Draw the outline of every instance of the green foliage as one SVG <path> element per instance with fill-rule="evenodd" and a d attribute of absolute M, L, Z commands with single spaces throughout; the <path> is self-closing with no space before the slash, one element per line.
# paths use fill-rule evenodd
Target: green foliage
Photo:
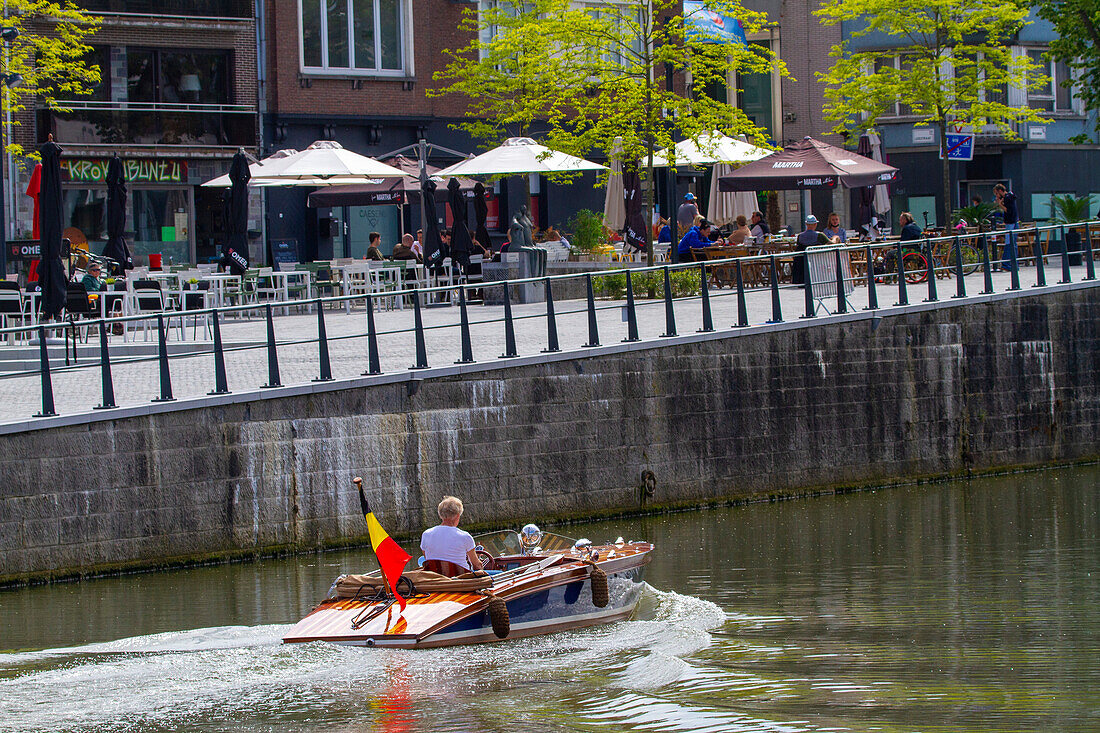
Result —
<path fill-rule="evenodd" d="M 631 282 L 635 297 L 641 299 L 660 299 L 664 297 L 664 288 L 663 271 L 649 271 L 631 274 Z M 626 275 L 624 271 L 618 271 L 612 274 L 594 277 L 593 282 L 594 291 L 604 298 L 615 300 L 626 299 Z M 673 297 L 677 298 L 698 295 L 700 291 L 700 280 L 697 269 L 682 269 L 670 272 L 670 281 Z"/>
<path fill-rule="evenodd" d="M 984 230 L 988 229 L 990 220 L 998 208 L 995 204 L 988 202 L 983 202 L 978 204 L 974 204 L 956 209 L 951 219 L 952 224 L 956 224 L 961 220 L 966 221 L 969 226 L 976 226 Z"/>
<path fill-rule="evenodd" d="M 1052 219 L 1054 223 L 1065 224 L 1078 223 L 1088 221 L 1091 205 L 1090 197 L 1077 198 L 1071 194 L 1055 195 L 1051 197 L 1051 207 L 1053 215 Z"/>
<path fill-rule="evenodd" d="M 1025 120 L 1042 120 L 1039 112 L 1028 107 L 1009 107 L 1004 90 L 1011 87 L 1030 88 L 1044 80 L 1039 68 L 1025 56 L 1013 57 L 1011 47 L 1018 32 L 1027 23 L 1028 5 L 1022 0 L 923 0 L 917 4 L 890 0 L 826 0 L 815 13 L 824 25 L 844 24 L 850 38 L 832 49 L 833 67 L 817 76 L 827 84 L 825 117 L 835 123 L 834 132 L 857 132 L 875 125 L 879 117 L 893 114 L 897 102 L 914 121 L 938 125 L 941 147 L 945 148 L 948 125 L 995 126 L 1008 138 L 1017 137 L 1012 124 Z M 872 35 L 888 38 L 869 49 L 853 47 L 852 40 Z M 948 160 L 942 163 L 943 189 L 948 191 Z M 944 196 L 945 220 L 950 219 L 950 201 Z M 901 56 L 900 68 L 895 68 L 894 57 Z"/>
<path fill-rule="evenodd" d="M 19 36 L 8 45 L 8 55 L 4 73 L 21 75 L 22 82 L 3 95 L 2 110 L 14 112 L 23 110 L 29 101 L 59 109 L 65 109 L 57 100 L 71 100 L 88 94 L 101 79 L 101 70 L 95 66 L 88 66 L 84 58 L 92 49 L 85 43 L 98 28 L 100 18 L 85 13 L 71 2 L 58 3 L 45 0 L 6 0 L 7 17 L 3 21 L 4 25 L 19 30 Z M 26 154 L 20 145 L 9 144 L 8 149 L 16 155 Z M 45 23 L 50 27 L 49 36 L 40 30 Z"/>
<path fill-rule="evenodd" d="M 606 241 L 605 232 L 602 220 L 602 216 L 588 209 L 580 209 L 568 223 L 568 231 L 572 233 L 571 248 L 589 254 Z"/>
<path fill-rule="evenodd" d="M 1050 43 L 1050 53 L 1054 58 L 1064 62 L 1077 73 L 1079 78 L 1065 82 L 1073 82 L 1074 93 L 1083 99 L 1087 109 L 1094 110 L 1100 108 L 1100 3 L 1096 0 L 1038 0 L 1035 4 L 1039 16 L 1053 24 L 1058 38 Z M 1079 144 L 1093 142 L 1085 135 L 1079 135 L 1073 139 Z M 1100 133 L 1100 118 L 1096 118 L 1096 130 Z"/>

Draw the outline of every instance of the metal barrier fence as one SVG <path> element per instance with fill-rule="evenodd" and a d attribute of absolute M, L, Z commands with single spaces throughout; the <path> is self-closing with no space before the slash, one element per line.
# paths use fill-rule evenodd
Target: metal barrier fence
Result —
<path fill-rule="evenodd" d="M 87 328 L 98 331 L 101 401 L 94 409 L 116 408 L 108 334 L 116 324 L 156 322 L 159 393 L 154 402 L 174 401 L 168 347 L 168 325 L 173 318 L 209 318 L 212 330 L 213 380 L 211 395 L 229 394 L 225 353 L 258 348 L 266 349 L 267 379 L 262 388 L 282 387 L 273 308 L 309 305 L 316 311 L 317 382 L 333 381 L 324 305 L 362 303 L 366 318 L 366 375 L 382 374 L 378 336 L 402 333 L 409 329 L 380 332 L 376 325 L 377 300 L 406 297 L 413 307 L 415 360 L 409 371 L 428 369 L 427 331 L 457 328 L 461 365 L 475 362 L 470 330 L 469 291 L 503 290 L 503 315 L 476 323 L 501 323 L 504 330 L 504 359 L 517 357 L 515 322 L 534 319 L 545 321 L 547 347 L 541 353 L 561 352 L 556 317 L 568 313 L 587 313 L 587 339 L 580 347 L 600 346 L 597 310 L 623 308 L 619 304 L 596 306 L 594 280 L 625 275 L 625 342 L 640 341 L 633 278 L 652 271 L 662 274 L 665 329 L 662 338 L 678 335 L 674 302 L 698 298 L 700 333 L 715 332 L 710 299 L 723 296 L 736 297 L 737 329 L 750 326 L 746 301 L 745 270 L 749 267 L 764 268 L 771 297 L 771 316 L 765 323 L 784 322 L 780 289 L 802 287 L 806 306 L 801 318 L 815 318 L 825 300 L 835 298 L 835 312 L 846 313 L 850 306 L 848 297 L 856 283 L 867 287 L 867 310 L 879 309 L 878 289 L 894 289 L 898 295 L 894 306 L 909 305 L 909 287 L 923 285 L 928 290 L 924 302 L 938 301 L 937 278 L 944 275 L 955 278 L 955 299 L 967 298 L 966 275 L 982 272 L 982 296 L 993 293 L 994 249 L 1012 232 L 1000 231 L 899 242 L 880 242 L 829 246 L 810 249 L 805 285 L 779 283 L 780 260 L 804 255 L 800 252 L 774 253 L 733 258 L 501 281 L 468 283 L 283 302 L 47 323 L 0 329 L 0 341 L 24 335 L 26 343 L 37 337 L 41 383 L 41 410 L 35 417 L 56 416 L 46 333 Z M 1092 232 L 1100 230 L 1100 221 L 1078 225 L 1037 227 L 1015 231 L 1016 236 L 1033 234 L 1032 255 L 1020 259 L 1011 247 L 1003 264 L 1011 272 L 1010 291 L 1021 289 L 1019 264 L 1029 262 L 1035 265 L 1035 288 L 1048 285 L 1045 258 L 1060 256 L 1060 283 L 1071 283 L 1070 258 L 1080 256 L 1086 269 L 1083 281 L 1096 280 Z M 258 310 L 266 321 L 265 345 L 224 347 L 220 331 L 225 315 L 250 313 Z M 510 292 L 515 285 L 533 285 L 544 287 L 545 313 L 513 316 Z M 556 312 L 553 283 L 581 278 L 585 281 L 585 301 L 582 307 Z M 425 327 L 421 310 L 434 297 L 457 307 L 458 322 Z M 699 295 L 673 298 L 672 274 L 678 271 L 698 271 Z M 732 289 L 712 293 L 710 279 L 718 268 L 730 272 Z M 1066 228 L 1084 230 L 1080 249 L 1069 249 Z M 849 269 L 853 262 L 861 262 L 864 272 L 854 276 Z M 1049 252 L 1052 233 L 1058 233 L 1058 252 Z M 1040 236 L 1047 233 L 1048 251 L 1040 251 Z M 283 346 L 307 342 L 283 341 Z M 363 333 L 339 338 L 362 338 Z"/>

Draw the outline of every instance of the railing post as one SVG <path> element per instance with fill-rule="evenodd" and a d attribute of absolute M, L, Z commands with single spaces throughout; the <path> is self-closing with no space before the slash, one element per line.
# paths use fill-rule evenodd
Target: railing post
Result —
<path fill-rule="evenodd" d="M 955 267 L 956 285 L 956 293 L 953 298 L 966 298 L 965 279 L 960 237 L 957 234 L 954 238 Z"/>
<path fill-rule="evenodd" d="M 167 347 L 167 335 L 163 315 L 157 314 L 157 320 L 160 396 L 152 401 L 157 402 L 175 401 L 172 392 Z"/>
<path fill-rule="evenodd" d="M 980 293 L 984 295 L 993 293 L 992 271 L 988 237 L 981 235 L 983 263 L 984 283 L 984 289 Z"/>
<path fill-rule="evenodd" d="M 896 245 L 896 249 L 898 276 L 898 283 L 899 299 L 895 306 L 901 306 L 908 305 L 907 287 L 905 277 L 905 272 L 902 247 L 900 241 Z"/>
<path fill-rule="evenodd" d="M 705 261 L 700 263 L 701 291 L 702 328 L 697 331 L 701 333 L 713 332 L 714 330 L 709 297 L 709 289 L 706 265 Z"/>
<path fill-rule="evenodd" d="M 737 327 L 748 327 L 748 323 L 747 308 L 744 285 L 742 263 L 739 257 L 736 262 L 737 308 L 738 306 L 738 320 Z"/>
<path fill-rule="evenodd" d="M 220 329 L 220 325 L 218 309 L 214 308 L 211 312 L 212 319 L 213 341 L 213 350 L 215 370 L 215 389 L 207 394 L 214 395 L 228 394 L 227 378 L 224 357 L 224 353 Z"/>
<path fill-rule="evenodd" d="M 868 305 L 863 310 L 878 310 L 878 304 L 876 285 L 876 277 L 874 271 L 873 253 L 871 245 L 867 243 L 866 248 L 866 276 L 868 291 Z"/>
<path fill-rule="evenodd" d="M 421 309 L 419 290 L 415 288 L 412 291 L 412 297 L 414 308 L 414 325 L 415 353 L 416 363 L 410 368 L 415 369 L 424 369 L 428 368 L 424 330 Z"/>
<path fill-rule="evenodd" d="M 55 416 L 56 412 L 52 388 L 52 382 L 49 364 L 48 352 L 46 343 L 45 326 L 39 326 L 38 331 L 40 350 L 40 361 L 42 408 L 41 412 L 34 415 L 36 417 L 42 417 Z"/>
<path fill-rule="evenodd" d="M 665 265 L 663 269 L 664 290 L 665 312 L 666 328 L 661 337 L 671 337 L 677 335 L 676 325 L 669 266 Z"/>
<path fill-rule="evenodd" d="M 598 324 L 597 324 L 592 277 L 590 273 L 585 274 L 587 289 L 587 301 L 588 329 L 589 339 L 587 343 L 583 344 L 584 347 L 595 347 L 600 345 L 598 333 Z"/>
<path fill-rule="evenodd" d="M 936 282 L 936 275 L 932 247 L 930 240 L 926 238 L 924 242 L 924 250 L 926 257 L 926 273 L 928 296 L 923 302 L 938 302 L 938 296 Z"/>
<path fill-rule="evenodd" d="M 771 280 L 770 284 L 772 301 L 772 318 L 766 323 L 779 323 L 783 321 L 778 283 L 778 269 L 775 255 L 773 253 L 770 257 L 770 266 Z"/>
<path fill-rule="evenodd" d="M 839 246 L 834 250 L 835 254 L 836 284 L 837 288 L 837 313 L 847 313 L 847 301 L 845 289 L 845 281 L 843 275 L 841 250 Z M 847 249 L 843 256 L 848 257 Z"/>
<path fill-rule="evenodd" d="M 544 280 L 546 306 L 547 340 L 548 344 L 546 349 L 542 350 L 542 353 L 556 353 L 560 351 L 552 289 L 552 283 L 549 277 Z"/>
<path fill-rule="evenodd" d="M 1063 226 L 1062 247 L 1062 278 L 1058 283 L 1063 284 L 1072 282 L 1070 270 L 1068 244 L 1065 235 Z"/>
<path fill-rule="evenodd" d="M 273 321 L 273 310 L 270 303 L 265 305 L 265 309 L 267 337 L 268 377 L 268 383 L 261 386 L 264 388 L 273 388 L 282 386 L 279 371 L 276 342 Z"/>
<path fill-rule="evenodd" d="M 1005 236 L 1005 251 L 1011 250 L 1010 265 L 1011 263 L 1010 276 L 1010 290 L 1020 290 L 1018 247 L 1018 229 L 1006 231 Z M 1007 243 L 1010 236 L 1014 238 L 1014 246 L 1009 248 Z"/>
<path fill-rule="evenodd" d="M 809 253 L 808 251 L 803 254 L 805 280 L 803 284 L 805 307 L 805 314 L 799 318 L 812 318 L 816 316 L 815 300 L 813 294 L 813 278 L 810 265 Z"/>
<path fill-rule="evenodd" d="M 462 364 L 474 362 L 470 332 L 470 327 L 468 313 L 468 308 L 465 293 L 465 288 L 460 285 L 458 289 L 459 293 L 460 323 L 460 343 L 461 355 L 459 360 L 455 361 L 456 364 Z"/>
<path fill-rule="evenodd" d="M 515 336 L 513 319 L 510 298 L 510 287 L 508 281 L 504 281 L 504 309 L 505 331 L 505 351 L 500 358 L 514 358 L 518 356 Z"/>
<path fill-rule="evenodd" d="M 1040 242 L 1038 228 L 1034 233 L 1033 247 L 1032 245 L 1036 271 L 1036 283 L 1031 287 L 1043 287 L 1047 285 L 1044 259 Z M 1066 261 L 1063 256 L 1063 261 Z"/>
<path fill-rule="evenodd" d="M 372 299 L 369 295 L 365 298 L 366 308 L 368 351 L 368 370 L 362 373 L 363 376 L 381 374 L 377 334 Z"/>
<path fill-rule="evenodd" d="M 333 381 L 331 369 L 329 349 L 327 339 L 327 332 L 323 312 L 323 308 L 320 299 L 316 299 L 317 310 L 318 332 L 319 366 L 319 377 L 311 381 L 319 382 Z"/>
<path fill-rule="evenodd" d="M 1085 280 L 1096 280 L 1094 254 L 1091 241 L 1091 233 L 1089 224 L 1084 224 L 1085 234 L 1084 233 L 1085 242 L 1084 249 L 1086 261 L 1086 275 Z"/>
<path fill-rule="evenodd" d="M 627 299 L 627 321 L 628 331 L 627 338 L 623 342 L 632 342 L 640 340 L 639 337 L 632 280 L 632 275 L 629 269 L 625 269 L 627 285 L 626 291 Z"/>
<path fill-rule="evenodd" d="M 109 409 L 117 407 L 115 400 L 110 362 L 106 322 L 100 319 L 99 326 L 101 371 L 102 394 L 102 403 L 93 409 Z"/>

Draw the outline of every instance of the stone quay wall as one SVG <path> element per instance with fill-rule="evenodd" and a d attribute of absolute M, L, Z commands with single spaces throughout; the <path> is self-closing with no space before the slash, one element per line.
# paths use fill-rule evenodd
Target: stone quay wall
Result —
<path fill-rule="evenodd" d="M 606 346 L 541 361 L 496 362 L 459 373 L 397 375 L 291 396 L 190 407 L 183 403 L 151 414 L 123 416 L 0 436 L 0 584 L 364 542 L 366 535 L 351 477 L 362 475 L 375 511 L 392 535 L 410 534 L 435 522 L 434 505 L 448 492 L 463 497 L 470 526 L 517 526 L 523 523 L 650 509 L 889 484 L 900 480 L 1096 458 L 1100 447 L 1100 287 L 1085 287 L 952 307 L 948 302 L 891 315 L 865 313 L 644 344 Z"/>

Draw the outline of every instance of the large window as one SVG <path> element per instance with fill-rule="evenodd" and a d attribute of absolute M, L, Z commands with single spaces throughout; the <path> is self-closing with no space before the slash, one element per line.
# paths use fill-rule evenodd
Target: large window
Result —
<path fill-rule="evenodd" d="M 127 100 L 133 102 L 199 104 L 230 104 L 228 77 L 230 51 L 190 51 L 159 49 L 146 49 L 129 47 L 126 54 L 128 83 Z"/>
<path fill-rule="evenodd" d="M 911 67 L 911 60 L 901 56 L 877 58 L 874 64 L 874 73 L 907 72 Z M 902 116 L 908 116 L 912 115 L 912 111 L 909 106 L 899 101 L 889 104 L 883 117 Z"/>
<path fill-rule="evenodd" d="M 1027 53 L 1031 61 L 1042 69 L 1040 73 L 1046 77 L 1038 80 L 1038 85 L 1028 89 L 1027 96 L 1029 107 L 1047 112 L 1070 113 L 1074 112 L 1074 103 L 1072 89 L 1064 85 L 1071 77 L 1070 69 L 1064 62 L 1045 58 L 1045 49 L 1028 49 Z"/>
<path fill-rule="evenodd" d="M 302 59 L 304 69 L 308 70 L 360 74 L 401 74 L 405 69 L 403 0 L 300 0 Z"/>

